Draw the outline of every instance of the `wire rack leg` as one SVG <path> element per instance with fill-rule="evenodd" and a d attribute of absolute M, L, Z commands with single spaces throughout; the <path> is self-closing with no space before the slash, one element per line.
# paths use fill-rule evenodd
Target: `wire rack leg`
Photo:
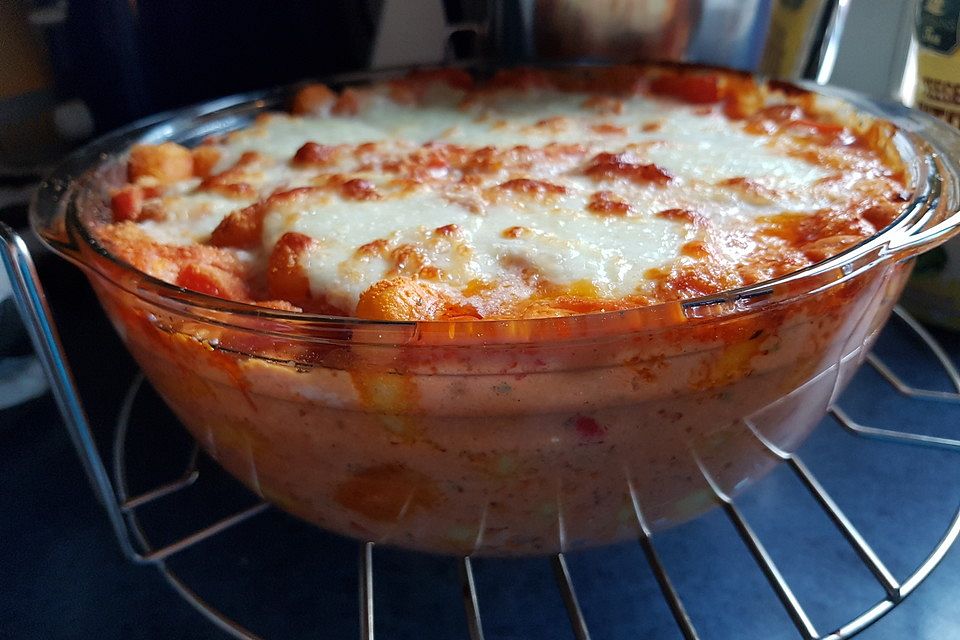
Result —
<path fill-rule="evenodd" d="M 807 490 L 871 572 L 891 598 L 897 601 L 901 598 L 899 583 L 860 533 L 822 485 L 798 456 L 783 450 L 771 442 L 754 426 L 747 421 L 746 425 L 749 431 L 774 457 L 786 462 Z"/>
<path fill-rule="evenodd" d="M 896 306 L 893 311 L 893 317 L 898 319 L 914 332 L 924 345 L 938 361 L 953 386 L 953 391 L 942 391 L 917 388 L 903 381 L 887 364 L 874 354 L 868 354 L 867 360 L 898 392 L 909 397 L 935 401 L 960 402 L 960 371 L 943 348 L 934 338 L 926 328 L 902 307 Z"/>
<path fill-rule="evenodd" d="M 846 430 L 855 435 L 878 440 L 958 451 L 960 451 L 960 439 L 926 435 L 886 428 L 875 427 L 862 424 L 853 419 L 840 406 L 833 406 L 830 410 L 831 416 Z"/>
<path fill-rule="evenodd" d="M 791 468 L 805 486 L 863 562 L 882 586 L 890 598 L 897 602 L 901 599 L 900 584 L 861 534 L 854 526 L 849 519 L 806 466 L 798 457 L 791 457 L 788 462 Z"/>
<path fill-rule="evenodd" d="M 753 557 L 800 633 L 806 640 L 817 640 L 820 636 L 785 579 L 758 537 L 734 503 L 718 485 L 706 467 L 698 458 L 697 463 L 703 476 L 714 495 Z"/>
<path fill-rule="evenodd" d="M 918 388 L 908 384 L 896 374 L 894 370 L 876 355 L 871 353 L 867 357 L 867 361 L 893 389 L 907 398 L 944 403 L 960 403 L 960 370 L 953 362 L 950 357 L 927 330 L 903 308 L 896 306 L 893 311 L 893 317 L 898 319 L 912 331 L 936 359 L 954 387 L 954 391 L 947 391 Z M 893 428 L 885 428 L 862 424 L 855 420 L 838 405 L 833 405 L 829 411 L 832 417 L 846 430 L 854 435 L 880 440 L 960 451 L 960 439 L 914 433 Z"/>
<path fill-rule="evenodd" d="M 639 541 L 656 580 L 675 620 L 685 640 L 701 640 L 695 628 L 692 621 L 653 544 L 651 531 L 642 512 L 638 497 L 632 481 L 628 479 L 628 488 L 634 511 L 640 531 Z"/>
<path fill-rule="evenodd" d="M 576 640 L 590 640 L 591 637 L 574 589 L 568 567 L 563 553 L 558 553 L 553 559 L 553 565 L 556 579 L 569 616 L 572 629 Z"/>
<path fill-rule="evenodd" d="M 460 573 L 462 593 L 466 615 L 470 640 L 484 640 L 484 636 L 479 609 L 476 587 L 470 558 L 468 556 L 463 558 L 460 564 Z"/>
<path fill-rule="evenodd" d="M 109 521 L 123 553 L 128 559 L 137 560 L 139 556 L 131 540 L 119 506 L 116 493 L 96 444 L 50 312 L 40 280 L 29 252 L 21 237 L 8 226 L 0 222 L 0 240 L 2 244 L 2 261 L 12 284 L 14 300 L 51 387 L 52 392 L 72 441 L 78 453 L 86 475 L 98 499 L 107 512 Z"/>
<path fill-rule="evenodd" d="M 360 640 L 374 640 L 375 635 L 374 620 L 373 562 L 373 551 L 374 543 L 370 542 L 360 544 L 359 569 L 359 604 L 360 626 Z"/>

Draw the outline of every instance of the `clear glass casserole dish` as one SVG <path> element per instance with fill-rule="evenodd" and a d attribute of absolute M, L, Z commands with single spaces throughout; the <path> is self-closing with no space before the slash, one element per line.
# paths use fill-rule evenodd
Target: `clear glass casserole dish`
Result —
<path fill-rule="evenodd" d="M 30 212 L 35 230 L 53 250 L 83 268 L 116 329 L 153 384 L 198 441 L 223 466 L 259 495 L 301 518 L 342 534 L 434 552 L 488 554 L 545 553 L 634 537 L 641 522 L 655 530 L 693 518 L 714 505 L 704 476 L 730 495 L 773 468 L 771 447 L 791 452 L 800 445 L 856 370 L 889 314 L 912 267 L 912 257 L 945 241 L 960 228 L 960 134 L 928 116 L 833 90 L 827 91 L 901 127 L 894 140 L 907 166 L 913 197 L 891 226 L 836 256 L 787 276 L 718 295 L 615 312 L 555 318 L 442 322 L 387 322 L 289 312 L 232 302 L 176 287 L 133 269 L 110 254 L 93 236 L 87 222 L 108 215 L 108 188 L 124 181 L 123 153 L 133 144 L 172 141 L 187 145 L 247 125 L 257 114 L 285 104 L 297 87 L 224 99 L 159 117 L 110 135 L 68 158 L 39 189 Z M 374 80 L 365 73 L 339 82 Z"/>

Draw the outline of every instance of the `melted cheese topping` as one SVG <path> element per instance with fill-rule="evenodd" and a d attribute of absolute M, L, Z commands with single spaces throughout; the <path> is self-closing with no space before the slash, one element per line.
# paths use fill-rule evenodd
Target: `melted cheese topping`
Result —
<path fill-rule="evenodd" d="M 722 109 L 639 93 L 611 96 L 588 92 L 515 88 L 467 92 L 436 81 L 411 104 L 397 100 L 388 84 L 356 92 L 353 113 L 338 115 L 322 105 L 313 116 L 272 114 L 211 144 L 219 156 L 210 178 L 173 181 L 145 204 L 138 228 L 156 243 L 169 246 L 220 244 L 216 230 L 230 214 L 256 217 L 259 234 L 255 244 L 237 249 L 248 283 L 280 273 L 270 258 L 286 234 L 301 234 L 312 241 L 286 262 L 306 277 L 310 296 L 340 312 L 353 314 L 363 293 L 379 282 L 400 276 L 429 282 L 434 289 L 479 317 L 512 316 L 520 302 L 569 295 L 602 300 L 662 300 L 664 279 L 708 257 L 712 266 L 735 273 L 759 251 L 777 250 L 776 241 L 789 241 L 779 229 L 758 237 L 779 216 L 845 211 L 860 201 L 883 200 L 900 185 L 875 151 L 859 146 L 849 129 L 832 124 L 827 142 L 820 121 L 805 130 L 803 117 L 765 120 L 733 119 Z M 752 279 L 744 274 L 716 281 L 736 286 Z M 751 278 L 776 275 L 783 270 L 770 267 Z M 783 123 L 800 122 L 798 130 L 787 132 Z M 877 230 L 860 225 L 859 237 Z M 831 229 L 825 237 L 845 236 Z M 815 235 L 806 244 L 826 239 Z"/>

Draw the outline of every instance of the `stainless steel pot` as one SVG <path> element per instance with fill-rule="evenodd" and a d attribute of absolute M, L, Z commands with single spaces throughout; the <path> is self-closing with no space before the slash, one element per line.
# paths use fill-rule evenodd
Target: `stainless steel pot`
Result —
<path fill-rule="evenodd" d="M 849 4 L 846 0 L 521 0 L 524 25 L 525 53 L 535 59 L 603 58 L 608 60 L 653 59 L 694 62 L 735 67 L 785 77 L 802 77 L 824 82 L 829 78 Z"/>

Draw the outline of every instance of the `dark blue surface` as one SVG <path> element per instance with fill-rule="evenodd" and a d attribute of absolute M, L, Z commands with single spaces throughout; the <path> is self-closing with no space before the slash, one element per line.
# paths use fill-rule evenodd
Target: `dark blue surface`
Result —
<path fill-rule="evenodd" d="M 0 638 L 226 638 L 179 598 L 153 569 L 123 561 L 104 514 L 95 501 L 49 396 L 0 414 Z M 271 511 L 177 557 L 170 564 L 192 586 L 239 621 L 274 637 L 356 638 L 356 545 Z M 960 500 L 960 454 L 855 438 L 826 419 L 802 449 L 801 455 L 899 579 L 911 572 L 941 536 Z M 845 622 L 884 594 L 789 470 L 784 466 L 737 500 L 821 632 Z M 716 510 L 701 519 L 654 537 L 658 548 L 704 640 L 797 638 L 785 613 L 724 515 Z M 638 544 L 631 544 L 568 555 L 569 567 L 594 639 L 680 638 Z M 467 638 L 454 561 L 377 548 L 375 600 L 378 638 Z M 134 370 L 75 272 L 44 262 L 44 273 L 89 411 L 107 439 L 121 396 Z M 478 561 L 474 564 L 487 639 L 572 638 L 548 558 Z M 960 639 L 960 549 L 954 549 L 913 596 L 859 637 L 872 640 Z M 864 369 L 844 397 L 843 406 L 862 422 L 960 436 L 960 407 L 904 399 L 885 386 L 872 370 Z M 204 467 L 199 485 L 176 506 L 161 504 L 143 514 L 146 527 L 158 536 L 175 536 L 225 513 L 249 499 Z M 887 333 L 879 349 L 910 382 L 947 388 L 932 362 L 905 333 Z M 156 478 L 169 476 L 185 446 L 185 437 L 174 430 L 146 431 L 130 452 L 167 450 L 154 468 L 139 469 L 144 487 Z M 146 390 L 135 406 L 134 423 L 166 420 L 163 406 Z M 960 359 L 960 337 L 937 334 L 955 359 Z"/>

